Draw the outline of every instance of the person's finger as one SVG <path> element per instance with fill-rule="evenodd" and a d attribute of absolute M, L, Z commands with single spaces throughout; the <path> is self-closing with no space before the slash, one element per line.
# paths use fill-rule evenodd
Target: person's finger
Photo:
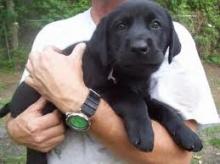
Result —
<path fill-rule="evenodd" d="M 86 46 L 86 44 L 82 42 L 82 43 L 77 44 L 75 48 L 74 48 L 72 52 L 68 57 L 72 58 L 72 60 L 80 62 L 79 61 L 81 62 L 83 54 L 85 50 Z"/>
<path fill-rule="evenodd" d="M 56 110 L 51 113 L 49 113 L 40 117 L 33 121 L 35 122 L 32 124 L 36 123 L 37 125 L 37 126 L 41 127 L 42 130 L 47 129 L 51 127 L 52 127 L 56 126 L 60 124 L 62 120 L 60 113 Z"/>
<path fill-rule="evenodd" d="M 39 144 L 32 148 L 35 149 L 36 149 L 42 152 L 48 152 L 54 148 L 63 141 L 65 137 L 64 135 L 62 135 L 52 138 L 49 140 L 41 144 Z"/>
<path fill-rule="evenodd" d="M 52 49 L 57 52 L 61 54 L 62 52 L 62 50 L 57 47 L 53 46 L 51 46 Z"/>
<path fill-rule="evenodd" d="M 45 145 L 47 145 L 53 147 L 55 146 L 64 140 L 65 137 L 63 133 L 62 135 L 54 137 L 55 138 L 52 138 L 46 142 L 45 141 Z"/>
<path fill-rule="evenodd" d="M 27 110 L 30 110 L 40 112 L 42 111 L 47 102 L 45 98 L 41 97 L 36 101 L 36 102 L 29 107 L 28 108 Z"/>
<path fill-rule="evenodd" d="M 34 68 L 34 64 L 38 59 L 41 54 L 40 52 L 31 52 L 29 55 L 28 59 L 33 68 Z"/>
<path fill-rule="evenodd" d="M 37 136 L 35 139 L 36 139 L 36 142 L 41 143 L 45 143 L 52 138 L 54 138 L 58 136 L 64 135 L 65 129 L 64 124 L 59 124 L 59 125 L 49 128 L 43 131 L 39 134 Z"/>
<path fill-rule="evenodd" d="M 35 84 L 34 86 L 34 81 L 31 75 L 29 75 L 25 78 L 24 82 L 25 80 L 25 83 L 34 88 Z"/>
<path fill-rule="evenodd" d="M 52 45 L 44 47 L 43 52 L 47 54 L 48 55 L 55 54 L 53 53 L 59 54 L 63 53 L 62 52 L 60 49 L 54 46 L 50 46 Z"/>
<path fill-rule="evenodd" d="M 26 67 L 25 67 L 27 71 L 31 74 L 33 71 L 33 69 L 31 61 L 28 59 L 26 65 Z"/>

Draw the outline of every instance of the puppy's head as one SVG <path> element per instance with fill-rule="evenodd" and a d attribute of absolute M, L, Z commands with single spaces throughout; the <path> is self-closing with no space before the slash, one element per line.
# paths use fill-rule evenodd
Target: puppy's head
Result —
<path fill-rule="evenodd" d="M 145 0 L 128 0 L 115 9 L 115 10 L 108 15 L 102 19 L 95 32 L 91 40 L 91 44 L 94 43 L 100 45 L 93 45 L 94 50 L 98 55 L 102 64 L 108 66 L 114 67 L 114 70 L 126 75 L 139 77 L 143 77 L 150 74 L 158 69 L 164 59 L 165 53 L 169 47 L 169 63 L 171 63 L 174 56 L 180 52 L 181 46 L 178 38 L 173 26 L 172 20 L 168 12 L 157 4 L 151 1 Z"/>

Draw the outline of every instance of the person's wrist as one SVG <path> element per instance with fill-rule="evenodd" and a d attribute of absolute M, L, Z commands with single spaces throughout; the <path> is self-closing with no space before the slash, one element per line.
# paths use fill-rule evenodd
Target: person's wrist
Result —
<path fill-rule="evenodd" d="M 61 109 L 63 113 L 72 112 L 79 112 L 81 107 L 85 101 L 89 93 L 89 89 L 86 86 L 82 86 L 84 87 L 80 87 L 82 88 L 78 90 L 80 91 L 77 93 L 73 91 L 74 93 L 72 95 L 68 95 L 68 100 L 64 100 L 60 105 Z"/>
<path fill-rule="evenodd" d="M 83 96 L 83 104 L 81 104 L 79 108 L 81 110 L 77 111 L 73 111 L 65 113 L 66 117 L 66 122 L 67 126 L 68 126 L 72 129 L 73 129 L 77 131 L 87 131 L 90 127 L 91 123 L 90 119 L 95 113 L 97 109 L 100 102 L 101 97 L 100 96 L 98 93 L 91 89 L 89 89 L 89 93 L 87 95 L 85 100 Z M 85 94 L 87 91 L 86 89 L 86 91 Z"/>
<path fill-rule="evenodd" d="M 89 87 L 88 89 L 85 85 L 85 87 L 82 87 L 82 89 L 79 95 L 78 99 L 77 103 L 78 102 L 76 106 L 76 110 L 78 111 L 70 111 L 73 112 L 79 112 L 81 108 L 89 94 Z"/>

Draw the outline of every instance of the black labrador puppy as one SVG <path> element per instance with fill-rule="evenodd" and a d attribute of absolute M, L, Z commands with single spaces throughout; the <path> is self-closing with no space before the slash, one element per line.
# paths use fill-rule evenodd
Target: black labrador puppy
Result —
<path fill-rule="evenodd" d="M 179 114 L 170 106 L 151 98 L 148 91 L 151 75 L 159 68 L 164 59 L 165 53 L 169 47 L 169 53 L 168 62 L 171 63 L 174 56 L 180 52 L 181 46 L 177 35 L 174 29 L 171 17 L 167 11 L 154 2 L 146 0 L 128 0 L 102 19 L 90 41 L 86 43 L 87 45 L 83 58 L 83 63 L 84 81 L 86 85 L 96 91 L 109 103 L 112 108 L 123 120 L 131 143 L 139 149 L 145 151 L 153 151 L 154 135 L 152 128 L 151 119 L 154 119 L 163 125 L 177 144 L 184 149 L 195 152 L 202 149 L 202 144 L 198 136 L 190 129 L 185 125 L 183 120 Z M 15 117 L 41 97 L 36 91 L 23 82 L 16 91 L 11 101 L 2 111 L 6 113 L 10 111 L 12 116 Z M 46 158 L 45 154 L 28 149 L 28 163 L 46 163 Z M 55 108 L 49 101 L 44 110 L 47 113 L 55 109 Z M 62 51 L 66 55 L 70 54 L 74 47 L 73 45 Z"/>

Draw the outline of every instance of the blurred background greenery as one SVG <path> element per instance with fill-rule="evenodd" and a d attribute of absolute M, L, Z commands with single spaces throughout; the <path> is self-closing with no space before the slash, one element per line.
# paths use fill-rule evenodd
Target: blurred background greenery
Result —
<path fill-rule="evenodd" d="M 0 69 L 22 69 L 34 38 L 39 30 L 46 24 L 50 22 L 72 16 L 79 12 L 84 10 L 89 7 L 90 0 L 39 0 L 35 1 L 31 0 L 0 0 Z M 220 48 L 219 44 L 220 40 L 220 4 L 219 0 L 157 0 L 160 4 L 168 9 L 171 13 L 174 19 L 184 24 L 193 35 L 196 41 L 198 49 L 202 59 L 209 62 L 220 64 L 220 54 L 219 52 Z"/>

